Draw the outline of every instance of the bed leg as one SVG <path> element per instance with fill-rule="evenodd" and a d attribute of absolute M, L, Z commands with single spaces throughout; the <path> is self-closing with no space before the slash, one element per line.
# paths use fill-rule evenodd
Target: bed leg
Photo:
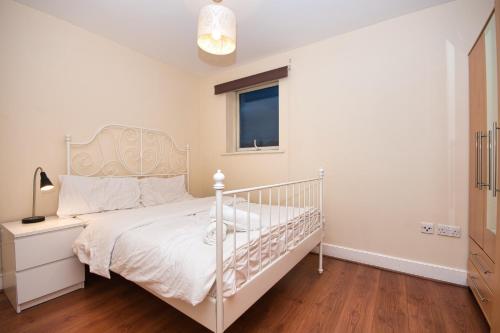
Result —
<path fill-rule="evenodd" d="M 322 242 L 320 242 L 319 245 L 319 264 L 318 273 L 321 274 L 323 273 L 323 253 Z"/>
<path fill-rule="evenodd" d="M 324 230 L 325 220 L 323 209 L 324 205 L 323 188 L 324 177 L 325 173 L 324 169 L 320 169 L 319 172 L 319 187 L 320 185 L 319 193 L 320 197 L 319 204 L 320 205 L 319 210 L 320 212 L 319 221 L 321 224 L 320 229 L 321 227 L 321 240 L 319 244 L 319 249 L 318 253 L 319 257 L 319 262 L 318 273 L 321 274 L 323 273 L 323 251 L 322 242 L 324 234 Z"/>

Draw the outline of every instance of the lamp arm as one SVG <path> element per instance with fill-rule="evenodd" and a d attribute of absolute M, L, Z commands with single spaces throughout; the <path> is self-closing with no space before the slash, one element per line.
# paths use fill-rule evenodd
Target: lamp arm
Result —
<path fill-rule="evenodd" d="M 36 198 L 36 178 L 38 171 L 43 172 L 43 168 L 41 167 L 37 167 L 34 173 L 33 180 L 33 192 L 32 209 L 32 216 L 35 216 Z"/>

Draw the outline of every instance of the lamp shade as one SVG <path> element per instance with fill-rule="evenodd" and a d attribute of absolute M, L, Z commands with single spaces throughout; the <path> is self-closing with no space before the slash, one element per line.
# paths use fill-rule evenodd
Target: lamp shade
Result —
<path fill-rule="evenodd" d="M 235 51 L 236 47 L 236 17 L 232 10 L 219 4 L 210 4 L 203 7 L 200 12 L 198 22 L 198 34 L 197 43 L 200 48 L 209 53 L 217 55 L 226 55 Z"/>
<path fill-rule="evenodd" d="M 40 174 L 40 187 L 41 191 L 46 191 L 50 190 L 54 187 L 52 183 L 44 171 L 43 170 Z"/>

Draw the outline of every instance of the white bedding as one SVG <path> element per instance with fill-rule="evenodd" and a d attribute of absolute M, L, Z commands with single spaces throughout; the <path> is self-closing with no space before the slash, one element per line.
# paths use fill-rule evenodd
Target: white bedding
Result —
<path fill-rule="evenodd" d="M 86 222 L 87 226 L 75 242 L 73 248 L 80 261 L 89 265 L 90 271 L 109 278 L 109 269 L 138 284 L 166 298 L 178 298 L 195 305 L 203 301 L 214 285 L 216 268 L 215 260 L 216 256 L 215 247 L 203 242 L 209 221 L 209 211 L 214 202 L 214 196 L 209 198 L 193 199 L 157 206 L 116 211 L 85 215 L 78 217 Z M 285 251 L 285 238 L 289 248 L 293 246 L 292 237 L 298 239 L 319 226 L 317 209 L 306 209 L 288 208 L 289 223 L 285 224 L 287 214 L 285 207 L 263 206 L 262 215 L 263 231 L 237 232 L 228 232 L 224 245 L 224 296 L 229 297 L 247 280 L 248 272 L 252 276 L 258 272 L 260 265 L 265 266 L 276 257 L 279 251 Z M 251 204 L 251 211 L 258 213 L 258 205 Z M 247 241 L 250 240 L 250 255 L 247 259 Z M 239 208 L 246 209 L 247 203 L 239 203 Z M 232 256 L 236 237 L 236 257 Z M 270 211 L 273 223 L 269 229 L 269 221 Z M 285 237 L 285 225 L 289 227 Z M 278 213 L 281 221 L 278 228 Z M 258 251 L 261 242 L 263 251 Z"/>

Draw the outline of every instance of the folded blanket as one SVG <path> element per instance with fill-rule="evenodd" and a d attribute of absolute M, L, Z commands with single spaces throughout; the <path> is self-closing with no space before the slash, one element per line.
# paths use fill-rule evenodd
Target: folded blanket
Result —
<path fill-rule="evenodd" d="M 207 225 L 205 234 L 204 239 L 204 243 L 211 246 L 216 245 L 216 221 L 214 220 Z M 228 229 L 225 223 L 223 223 L 223 240 L 225 240 L 227 235 L 227 229 Z"/>
<path fill-rule="evenodd" d="M 236 232 L 253 231 L 259 229 L 260 217 L 258 214 L 241 209 L 236 208 L 223 204 L 223 214 L 222 218 L 224 223 L 232 227 L 234 224 L 235 212 L 236 214 Z M 211 207 L 209 215 L 210 219 L 215 220 L 216 216 L 216 208 L 215 204 Z M 248 216 L 251 219 L 248 222 Z"/>

